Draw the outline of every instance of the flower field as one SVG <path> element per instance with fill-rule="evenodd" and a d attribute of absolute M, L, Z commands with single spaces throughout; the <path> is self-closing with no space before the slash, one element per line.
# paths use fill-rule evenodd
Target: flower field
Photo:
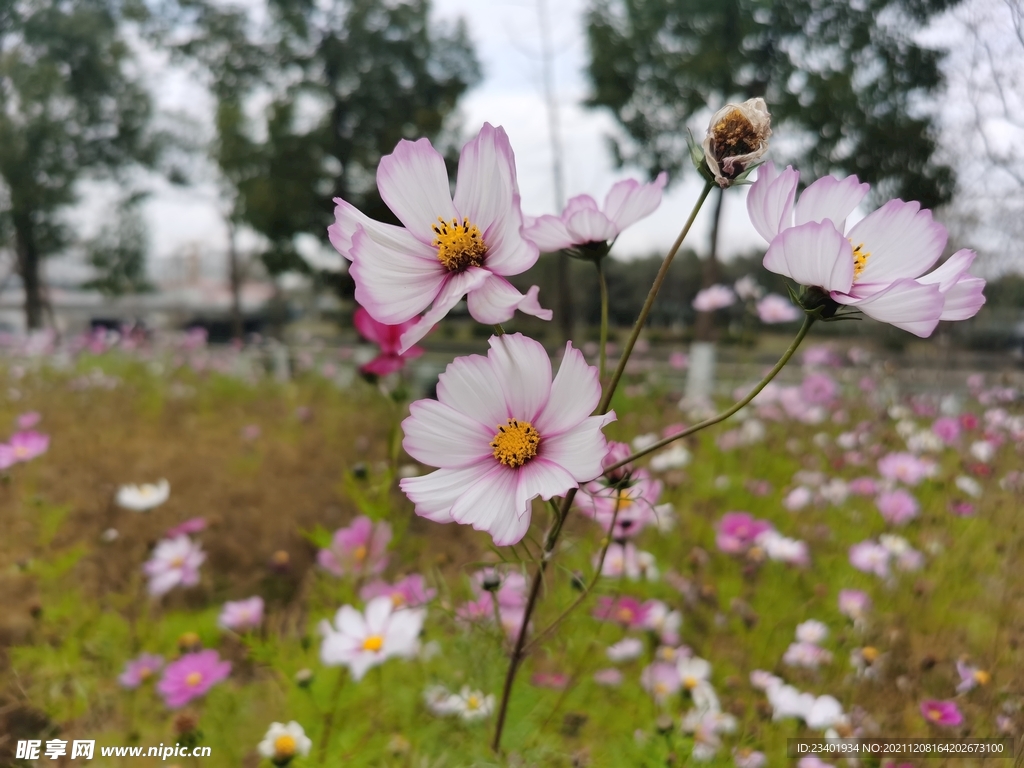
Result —
<path fill-rule="evenodd" d="M 431 472 L 402 448 L 408 386 L 368 384 L 336 349 L 296 354 L 294 377 L 276 381 L 249 350 L 216 350 L 193 337 L 162 341 L 92 340 L 71 350 L 11 349 L 0 370 L 0 522 L 0 764 L 28 765 L 14 754 L 19 741 L 67 742 L 66 764 L 74 740 L 95 740 L 94 765 L 130 765 L 131 759 L 100 754 L 100 747 L 209 746 L 209 757 L 170 756 L 167 765 L 546 766 L 784 765 L 788 737 L 846 736 L 982 738 L 1019 735 L 1024 724 L 1024 576 L 1021 572 L 1024 427 L 1020 375 L 961 371 L 958 391 L 905 394 L 885 354 L 838 346 L 806 345 L 783 374 L 737 416 L 582 485 L 544 578 L 517 682 L 512 688 L 500 754 L 490 748 L 508 666 L 552 510 L 536 498 L 526 535 L 509 547 L 469 525 L 442 525 L 418 515 L 400 484 Z M 613 401 L 605 467 L 707 415 L 685 403 L 666 362 L 674 348 L 639 353 Z M 525 427 L 522 442 L 496 440 L 503 456 L 533 456 Z M 551 347 L 555 372 L 573 358 Z M 532 422 L 545 436 L 556 428 L 539 418 Z"/>

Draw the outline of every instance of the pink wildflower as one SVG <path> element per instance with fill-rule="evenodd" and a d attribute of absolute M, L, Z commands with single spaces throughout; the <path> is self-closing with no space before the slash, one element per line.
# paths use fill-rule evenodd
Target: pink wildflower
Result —
<path fill-rule="evenodd" d="M 932 470 L 932 464 L 910 453 L 902 452 L 894 452 L 882 457 L 878 462 L 878 469 L 880 474 L 887 479 L 900 481 L 907 485 L 916 486 L 924 479 L 929 476 Z"/>
<path fill-rule="evenodd" d="M 880 493 L 876 500 L 876 505 L 885 520 L 890 523 L 897 525 L 903 525 L 917 516 L 919 511 L 919 505 L 916 499 L 906 490 L 899 488 L 893 491 Z"/>
<path fill-rule="evenodd" d="M 143 653 L 134 659 L 128 661 L 123 672 L 118 678 L 119 685 L 127 689 L 134 689 L 140 686 L 163 667 L 164 661 L 162 656 L 153 654 Z"/>
<path fill-rule="evenodd" d="M 616 599 L 602 595 L 598 600 L 592 615 L 597 619 L 616 622 L 632 629 L 639 629 L 644 628 L 647 617 L 645 607 L 639 600 L 631 597 L 620 597 Z"/>
<path fill-rule="evenodd" d="M 641 469 L 632 474 L 629 484 L 616 488 L 609 487 L 598 481 L 586 484 L 583 493 L 577 494 L 576 501 L 581 513 L 594 520 L 615 539 L 619 540 L 635 536 L 646 526 L 658 522 L 654 508 L 657 504 L 663 488 L 661 481 L 653 479 L 646 470 Z M 613 519 L 615 523 L 614 530 L 609 530 Z"/>
<path fill-rule="evenodd" d="M 355 298 L 378 322 L 394 325 L 413 320 L 430 305 L 434 306 L 401 336 L 399 354 L 411 348 L 466 295 L 470 314 L 478 323 L 493 324 L 508 321 L 517 310 L 548 320 L 552 311 L 542 309 L 537 300 L 538 287 L 534 286 L 524 297 L 504 278 L 527 271 L 538 260 L 538 247 L 521 235 L 522 219 L 513 153 L 505 131 L 485 123 L 479 134 L 462 149 L 454 200 L 451 196 L 444 160 L 426 139 L 399 142 L 393 153 L 381 159 L 376 176 L 381 197 L 405 227 L 399 227 L 371 220 L 347 202 L 336 198 L 335 223 L 328 230 L 331 242 L 343 257 L 352 261 L 351 274 L 356 284 Z"/>
<path fill-rule="evenodd" d="M 801 310 L 788 299 L 778 294 L 770 293 L 757 303 L 756 309 L 760 322 L 767 324 L 776 324 L 796 321 L 802 317 Z"/>
<path fill-rule="evenodd" d="M 868 612 L 871 608 L 872 602 L 869 596 L 863 591 L 851 589 L 844 589 L 839 592 L 838 599 L 838 606 L 840 613 L 855 621 L 863 620 Z"/>
<path fill-rule="evenodd" d="M 193 586 L 199 582 L 199 567 L 207 558 L 199 545 L 186 536 L 182 535 L 172 539 L 164 539 L 158 542 L 149 561 L 144 564 L 143 569 L 149 579 L 148 590 L 151 595 L 158 596 L 165 594 L 178 585 Z"/>
<path fill-rule="evenodd" d="M 767 521 L 757 519 L 745 512 L 727 512 L 720 520 L 717 527 L 716 544 L 721 551 L 730 554 L 741 554 L 749 549 L 759 535 L 771 529 L 772 525 Z"/>
<path fill-rule="evenodd" d="M 384 376 L 398 371 L 404 366 L 406 361 L 421 356 L 424 351 L 421 347 L 412 346 L 403 353 L 399 351 L 401 347 L 400 341 L 402 334 L 417 323 L 414 319 L 395 325 L 389 325 L 376 321 L 365 308 L 359 307 L 354 314 L 353 323 L 360 334 L 367 340 L 378 345 L 380 352 L 376 358 L 360 367 L 361 372 L 378 376 Z"/>
<path fill-rule="evenodd" d="M 392 584 L 379 580 L 366 584 L 360 591 L 359 595 L 362 600 L 367 601 L 382 595 L 387 596 L 391 599 L 395 608 L 406 607 L 415 608 L 426 604 L 436 596 L 436 589 L 426 587 L 425 578 L 420 574 L 412 574 Z"/>
<path fill-rule="evenodd" d="M 29 461 L 45 453 L 49 446 L 49 436 L 31 430 L 14 433 L 7 444 L 0 444 L 0 469 L 5 469 L 18 463 Z"/>
<path fill-rule="evenodd" d="M 963 721 L 963 717 L 956 703 L 952 701 L 936 700 L 924 700 L 919 707 L 923 716 L 927 721 L 936 725 L 948 727 L 960 725 Z"/>
<path fill-rule="evenodd" d="M 710 312 L 730 306 L 735 303 L 736 297 L 732 290 L 724 285 L 717 284 L 701 290 L 700 290 L 695 297 L 692 303 L 693 308 L 699 312 Z"/>
<path fill-rule="evenodd" d="M 259 595 L 251 598 L 239 601 L 230 601 L 225 603 L 218 620 L 218 625 L 223 628 L 238 632 L 258 628 L 263 621 L 264 601 Z"/>
<path fill-rule="evenodd" d="M 856 569 L 868 573 L 872 573 L 882 578 L 887 578 L 890 573 L 890 566 L 891 554 L 885 547 L 871 540 L 867 540 L 853 545 L 849 549 L 849 561 Z"/>
<path fill-rule="evenodd" d="M 35 411 L 31 411 L 19 415 L 16 420 L 16 425 L 19 431 L 29 430 L 35 426 L 40 422 L 42 417 L 40 413 Z"/>
<path fill-rule="evenodd" d="M 227 678 L 231 670 L 231 662 L 221 660 L 217 652 L 213 650 L 205 650 L 194 653 L 190 653 L 171 663 L 165 669 L 163 675 L 157 686 L 157 690 L 163 697 L 166 705 L 173 709 L 180 708 L 194 699 L 205 695 L 213 685 Z"/>
<path fill-rule="evenodd" d="M 641 685 L 658 703 L 663 703 L 672 695 L 678 692 L 682 686 L 682 681 L 676 665 L 665 662 L 655 662 L 643 669 L 640 679 Z"/>
<path fill-rule="evenodd" d="M 945 444 L 950 445 L 955 444 L 959 438 L 961 431 L 961 426 L 959 420 L 953 417 L 942 417 L 937 419 L 932 425 L 932 432 L 942 440 Z"/>
<path fill-rule="evenodd" d="M 387 548 L 392 536 L 391 526 L 385 521 L 380 521 L 375 524 L 367 516 L 358 516 L 348 527 L 339 529 L 334 533 L 330 547 L 319 551 L 317 558 L 319 564 L 327 570 L 337 576 L 372 574 L 378 574 L 383 571 L 387 564 Z"/>
<path fill-rule="evenodd" d="M 405 450 L 417 460 L 440 469 L 428 475 L 401 480 L 400 486 L 415 504 L 415 513 L 436 522 L 460 522 L 490 533 L 496 545 L 515 544 L 525 536 L 531 520 L 532 498 L 550 499 L 599 476 L 608 447 L 601 429 L 615 418 L 614 413 L 590 417 L 602 393 L 596 369 L 587 364 L 582 354 L 568 343 L 557 376 L 552 380 L 550 359 L 542 344 L 520 334 L 491 337 L 488 355 L 456 358 L 439 378 L 436 400 L 419 400 L 410 406 L 410 416 L 402 422 Z"/>
<path fill-rule="evenodd" d="M 207 523 L 204 517 L 193 517 L 167 530 L 164 535 L 164 538 L 171 539 L 184 535 L 188 535 L 200 532 L 207 527 Z"/>
<path fill-rule="evenodd" d="M 833 378 L 823 373 L 810 373 L 804 379 L 800 386 L 800 395 L 804 402 L 814 405 L 829 405 L 835 400 L 838 394 L 838 386 Z"/>
<path fill-rule="evenodd" d="M 959 693 L 964 693 L 971 690 L 980 685 L 987 685 L 991 680 L 991 675 L 986 671 L 979 667 L 967 664 L 964 659 L 959 659 L 956 664 L 957 673 L 960 678 L 960 682 L 955 689 Z"/>

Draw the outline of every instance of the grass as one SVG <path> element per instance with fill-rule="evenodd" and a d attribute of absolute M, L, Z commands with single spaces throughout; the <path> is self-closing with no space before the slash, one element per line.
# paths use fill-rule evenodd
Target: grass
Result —
<path fill-rule="evenodd" d="M 491 624 L 465 626 L 453 612 L 469 595 L 469 576 L 480 563 L 504 559 L 527 571 L 547 513 L 538 501 L 531 536 L 514 551 L 495 552 L 488 538 L 458 525 L 440 526 L 415 517 L 393 478 L 408 459 L 397 454 L 395 427 L 403 412 L 362 381 L 343 389 L 312 373 L 287 383 L 202 372 L 113 353 L 79 358 L 65 370 L 38 363 L 20 377 L 8 369 L 9 399 L 0 404 L 0 424 L 11 424 L 19 412 L 38 410 L 53 441 L 46 456 L 8 470 L 0 484 L 0 594 L 0 764 L 11 764 L 17 739 L 94 739 L 103 746 L 174 744 L 179 714 L 167 709 L 150 684 L 125 692 L 116 681 L 126 661 L 143 651 L 174 657 L 182 634 L 190 631 L 233 663 L 232 676 L 189 707 L 213 756 L 181 765 L 259 766 L 256 748 L 270 722 L 298 720 L 315 743 L 312 754 L 294 763 L 357 766 L 657 766 L 689 764 L 692 738 L 675 727 L 659 731 L 658 714 L 685 711 L 682 698 L 661 711 L 637 683 L 650 656 L 622 665 L 624 683 L 612 689 L 594 683 L 593 672 L 610 666 L 604 652 L 625 630 L 590 617 L 592 597 L 529 657 L 514 690 L 502 757 L 488 750 L 493 721 L 466 723 L 429 714 L 422 693 L 432 683 L 499 693 L 507 662 L 507 642 Z M 887 583 L 850 567 L 848 546 L 889 530 L 869 498 L 789 512 L 780 504 L 798 469 L 851 479 L 874 470 L 845 465 L 832 437 L 865 419 L 881 452 L 904 448 L 883 408 L 856 393 L 853 382 L 865 372 L 847 370 L 846 425 L 769 423 L 765 441 L 724 452 L 715 443 L 729 423 L 689 440 L 694 463 L 662 474 L 679 522 L 671 532 L 646 531 L 638 545 L 654 554 L 664 578 L 652 583 L 602 579 L 596 594 L 658 598 L 684 613 L 683 642 L 713 665 L 712 683 L 739 725 L 710 765 L 731 765 L 730 748 L 748 746 L 766 752 L 769 765 L 785 764 L 785 739 L 811 733 L 791 720 L 774 722 L 764 696 L 747 682 L 751 669 L 772 670 L 802 690 L 832 694 L 872 732 L 891 737 L 937 735 L 919 714 L 923 698 L 953 699 L 958 658 L 965 655 L 992 674 L 992 683 L 956 699 L 966 718 L 951 736 L 996 736 L 998 714 L 1020 729 L 1024 686 L 1024 574 L 1016 564 L 1021 553 L 1020 496 L 996 483 L 1021 461 L 1012 442 L 1001 448 L 973 518 L 948 513 L 954 478 L 974 465 L 961 451 L 944 451 L 938 478 L 914 489 L 923 513 L 900 532 L 927 555 L 925 568 Z M 395 530 L 388 576 L 423 573 L 440 594 L 430 606 L 422 643 L 438 650 L 427 659 L 389 661 L 355 684 L 341 670 L 320 665 L 317 623 L 357 597 L 356 585 L 315 568 L 316 542 L 360 513 L 390 520 Z M 812 561 L 808 568 L 742 562 L 715 550 L 715 523 L 729 510 L 746 510 L 809 544 Z M 211 526 L 198 536 L 207 555 L 200 585 L 150 600 L 140 567 L 165 529 L 194 516 L 205 516 Z M 588 572 L 600 538 L 589 522 L 574 518 L 567 527 L 534 624 L 542 628 L 575 598 L 573 572 Z M 607 433 L 626 440 L 684 418 L 675 405 L 678 395 L 636 377 L 614 404 L 620 419 Z M 811 617 L 827 623 L 833 662 L 813 672 L 780 664 L 797 624 Z M 260 632 L 239 636 L 216 627 L 221 604 L 257 593 L 267 600 L 267 617 Z M 132 513 L 112 503 L 119 484 L 170 479 L 169 503 L 147 514 Z M 875 602 L 869 622 L 856 628 L 837 609 L 841 588 L 863 588 Z M 862 646 L 876 647 L 884 659 L 874 680 L 855 676 L 848 657 Z M 530 684 L 537 673 L 558 673 L 570 681 L 563 689 Z M 81 383 L 96 369 L 118 381 L 111 389 Z M 329 712 L 336 724 L 328 745 L 322 743 Z M 275 551 L 289 554 L 286 568 L 271 564 Z M 96 757 L 94 765 L 121 765 L 126 759 Z M 754 493 L 753 479 L 769 483 L 767 495 Z M 295 681 L 301 670 L 313 672 L 307 685 Z M 259 437 L 242 437 L 249 425 L 259 426 Z"/>

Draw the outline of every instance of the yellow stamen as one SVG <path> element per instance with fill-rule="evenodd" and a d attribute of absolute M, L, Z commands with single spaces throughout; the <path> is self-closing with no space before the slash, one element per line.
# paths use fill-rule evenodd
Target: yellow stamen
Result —
<path fill-rule="evenodd" d="M 383 645 L 384 640 L 381 635 L 371 635 L 364 640 L 363 645 L 364 650 L 375 652 L 380 651 Z"/>
<path fill-rule="evenodd" d="M 498 426 L 498 430 L 490 444 L 493 449 L 493 456 L 501 463 L 512 468 L 518 468 L 537 455 L 540 440 L 540 436 L 536 429 L 528 422 L 520 422 L 514 419 L 507 419 L 507 426 Z"/>
<path fill-rule="evenodd" d="M 663 682 L 659 682 L 654 685 L 654 693 L 658 695 L 663 695 L 667 694 L 669 690 L 667 685 Z"/>
<path fill-rule="evenodd" d="M 278 737 L 274 742 L 274 748 L 275 756 L 280 758 L 293 757 L 296 752 L 296 740 L 291 736 L 286 734 Z"/>
<path fill-rule="evenodd" d="M 987 672 L 983 670 L 976 670 L 973 675 L 975 681 L 980 685 L 987 685 L 991 680 L 991 675 Z"/>
<path fill-rule="evenodd" d="M 868 259 L 872 254 L 864 250 L 864 243 L 861 243 L 853 248 L 854 272 L 854 280 L 858 279 L 865 268 Z"/>
<path fill-rule="evenodd" d="M 23 446 L 16 446 L 13 451 L 15 458 L 23 458 L 27 457 L 29 453 L 28 449 Z"/>
<path fill-rule="evenodd" d="M 865 662 L 869 664 L 873 663 L 878 658 L 879 654 L 878 649 L 870 646 L 861 648 L 861 655 Z"/>
<path fill-rule="evenodd" d="M 475 710 L 479 708 L 481 703 L 479 698 L 476 694 L 471 694 L 466 701 L 466 705 L 467 709 L 471 710 Z"/>
<path fill-rule="evenodd" d="M 481 266 L 488 249 L 483 240 L 479 228 L 464 218 L 460 224 L 457 218 L 447 222 L 439 217 L 438 223 L 431 226 L 436 235 L 433 245 L 438 248 L 437 258 L 449 272 L 460 272 L 472 266 Z"/>
<path fill-rule="evenodd" d="M 724 157 L 740 156 L 753 152 L 757 147 L 757 133 L 751 121 L 745 117 L 739 109 L 733 109 L 722 118 L 714 127 L 712 133 L 717 155 Z"/>
<path fill-rule="evenodd" d="M 688 676 L 683 679 L 683 685 L 687 690 L 691 690 L 695 689 L 698 685 L 699 681 L 694 676 Z"/>
<path fill-rule="evenodd" d="M 395 592 L 390 595 L 393 606 L 396 608 L 403 606 L 405 603 L 405 598 L 403 594 L 399 592 Z"/>
<path fill-rule="evenodd" d="M 359 545 L 354 549 L 353 554 L 354 558 L 358 561 L 362 561 L 366 558 L 367 554 L 367 548 L 363 545 Z"/>
<path fill-rule="evenodd" d="M 634 618 L 634 614 L 631 608 L 625 607 L 619 608 L 618 615 L 619 620 L 625 623 L 631 623 Z"/>
<path fill-rule="evenodd" d="M 625 510 L 635 503 L 633 499 L 627 494 L 629 493 L 628 489 L 619 489 L 617 496 L 618 507 L 619 511 Z"/>
<path fill-rule="evenodd" d="M 186 684 L 190 687 L 194 687 L 199 685 L 202 681 L 203 678 L 201 673 L 197 672 L 193 672 L 188 674 L 185 680 Z"/>

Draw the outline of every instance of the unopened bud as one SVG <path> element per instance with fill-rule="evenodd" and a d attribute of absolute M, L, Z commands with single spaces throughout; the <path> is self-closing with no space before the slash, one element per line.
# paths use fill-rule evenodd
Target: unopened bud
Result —
<path fill-rule="evenodd" d="M 703 158 L 709 174 L 720 187 L 727 188 L 766 153 L 771 132 L 770 124 L 771 120 L 765 101 L 761 98 L 754 98 L 739 104 L 727 104 L 715 113 L 711 119 L 703 145 Z"/>

